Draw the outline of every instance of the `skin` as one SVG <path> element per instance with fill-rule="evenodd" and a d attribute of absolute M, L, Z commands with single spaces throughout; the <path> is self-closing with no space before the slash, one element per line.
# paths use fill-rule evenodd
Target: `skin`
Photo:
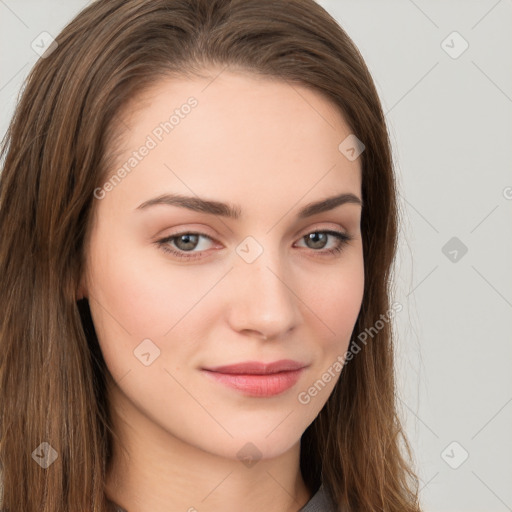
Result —
<path fill-rule="evenodd" d="M 124 129 L 118 162 L 121 166 L 154 129 L 192 95 L 199 103 L 115 188 L 96 201 L 94 219 L 86 248 L 86 269 L 77 298 L 88 297 L 96 332 L 112 379 L 108 392 L 115 430 L 125 449 L 114 443 L 114 462 L 106 485 L 108 497 L 131 512 L 195 511 L 297 511 L 311 498 L 312 490 L 306 487 L 299 468 L 300 438 L 327 401 L 339 377 L 339 373 L 307 404 L 301 404 L 296 397 L 319 379 L 347 349 L 362 301 L 364 285 L 364 266 L 360 228 L 361 206 L 349 203 L 302 220 L 295 216 L 303 205 L 337 194 L 352 193 L 361 199 L 361 160 L 349 161 L 337 147 L 351 132 L 335 105 L 315 91 L 297 85 L 230 70 L 211 70 L 211 79 L 163 79 L 126 107 L 119 128 Z M 250 397 L 206 377 L 200 368 L 252 360 L 267 362 L 290 358 L 308 364 L 295 387 L 271 398 Z M 168 192 L 239 204 L 243 217 L 235 220 L 165 204 L 137 210 L 142 202 Z M 197 231 L 207 234 L 196 243 L 166 242 L 172 249 L 201 256 L 188 262 L 166 252 L 154 242 L 172 234 Z M 324 253 L 339 243 L 331 234 L 322 244 L 307 243 L 304 236 L 324 230 L 341 231 L 353 237 L 337 255 Z M 144 338 L 157 345 L 161 354 L 147 367 L 133 353 Z M 249 264 L 235 250 L 248 235 L 255 239 L 264 252 Z M 237 453 L 249 442 L 258 448 L 261 457 L 250 467 L 241 462 Z"/>

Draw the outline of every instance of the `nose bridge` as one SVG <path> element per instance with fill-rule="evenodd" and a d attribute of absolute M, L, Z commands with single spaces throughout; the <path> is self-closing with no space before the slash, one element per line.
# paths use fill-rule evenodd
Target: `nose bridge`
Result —
<path fill-rule="evenodd" d="M 231 309 L 233 313 L 232 321 L 237 330 L 256 330 L 268 337 L 277 335 L 290 329 L 297 321 L 297 299 L 293 293 L 293 283 L 289 283 L 290 275 L 278 247 L 270 247 L 271 239 L 267 238 L 265 242 L 261 242 L 251 237 L 247 237 L 236 249 L 237 255 L 235 261 L 236 291 L 233 296 L 234 300 Z"/>

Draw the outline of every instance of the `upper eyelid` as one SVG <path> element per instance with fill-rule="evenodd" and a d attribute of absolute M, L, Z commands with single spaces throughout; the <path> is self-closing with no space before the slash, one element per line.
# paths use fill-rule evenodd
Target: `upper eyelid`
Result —
<path fill-rule="evenodd" d="M 181 237 L 180 236 L 188 234 L 201 236 L 207 238 L 215 243 L 220 243 L 216 238 L 210 235 L 199 230 L 190 229 L 188 230 L 182 230 L 163 237 L 158 240 L 162 241 L 171 240 Z M 304 238 L 306 235 L 317 232 L 327 232 L 331 231 L 334 232 L 339 233 L 348 237 L 351 237 L 349 231 L 342 228 L 321 227 L 319 228 L 315 228 L 302 231 L 303 234 L 297 237 L 300 239 Z"/>
<path fill-rule="evenodd" d="M 333 227 L 334 222 L 330 222 L 331 226 L 314 226 L 313 228 L 303 229 L 298 230 L 294 236 L 299 236 L 299 233 L 304 233 L 301 236 L 314 232 L 329 231 L 337 231 L 348 235 L 350 231 L 344 227 L 338 226 Z M 204 228 L 189 228 L 187 229 L 182 229 L 173 233 L 172 233 L 161 238 L 168 238 L 185 234 L 199 234 L 207 237 L 216 241 L 216 237 L 205 232 Z"/>

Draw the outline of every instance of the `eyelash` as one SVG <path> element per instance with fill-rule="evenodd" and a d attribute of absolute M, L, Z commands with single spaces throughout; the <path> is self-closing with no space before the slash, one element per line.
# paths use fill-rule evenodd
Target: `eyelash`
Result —
<path fill-rule="evenodd" d="M 195 259 L 201 256 L 203 251 L 195 253 L 187 254 L 187 252 L 170 248 L 168 243 L 184 235 L 196 235 L 201 236 L 213 241 L 213 239 L 204 233 L 188 231 L 175 234 L 156 241 L 156 245 L 161 248 L 164 252 L 169 253 L 178 258 L 185 260 Z M 345 233 L 331 230 L 316 230 L 307 234 L 300 238 L 303 239 L 310 234 L 321 233 L 333 236 L 339 240 L 336 246 L 330 249 L 324 250 L 318 250 L 310 249 L 314 252 L 326 256 L 339 254 L 343 249 L 353 238 L 352 236 Z"/>

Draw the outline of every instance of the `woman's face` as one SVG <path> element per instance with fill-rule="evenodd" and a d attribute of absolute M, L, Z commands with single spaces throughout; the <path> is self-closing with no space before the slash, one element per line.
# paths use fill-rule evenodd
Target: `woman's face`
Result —
<path fill-rule="evenodd" d="M 102 183 L 95 193 L 96 216 L 87 248 L 87 271 L 82 282 L 105 361 L 123 398 L 125 419 L 145 417 L 162 432 L 212 454 L 239 459 L 250 442 L 261 458 L 275 457 L 294 446 L 323 407 L 340 375 L 338 362 L 347 349 L 363 298 L 364 270 L 360 228 L 361 206 L 355 201 L 299 212 L 313 203 L 346 193 L 361 199 L 361 159 L 347 159 L 337 146 L 352 133 L 333 104 L 317 93 L 297 85 L 225 71 L 214 79 L 163 79 L 128 109 L 118 121 L 122 144 L 111 181 Z M 227 377 L 204 369 L 250 361 L 268 363 L 287 359 L 300 363 L 304 370 L 267 377 Z M 171 196 L 188 196 L 189 200 L 172 204 Z M 327 231 L 352 237 L 347 243 Z M 239 213 L 236 218 L 226 214 L 231 208 Z M 207 208 L 200 201 L 215 202 Z"/>

